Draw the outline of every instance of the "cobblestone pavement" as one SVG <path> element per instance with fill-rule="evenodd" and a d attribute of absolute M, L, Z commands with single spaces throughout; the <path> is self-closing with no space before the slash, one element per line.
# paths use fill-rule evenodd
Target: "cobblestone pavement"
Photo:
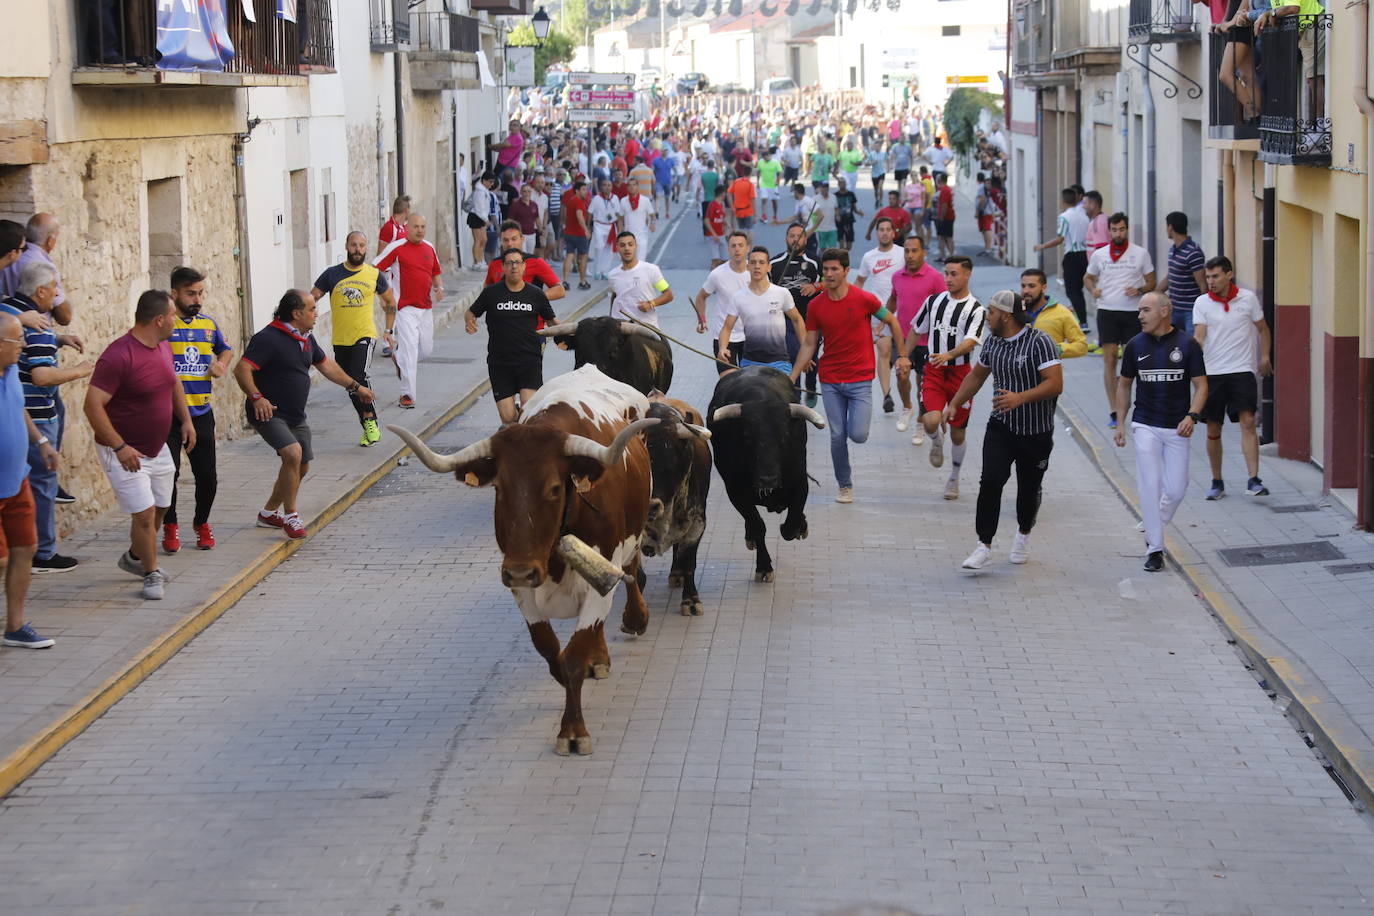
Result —
<path fill-rule="evenodd" d="M 872 900 L 926 913 L 1321 913 L 1374 911 L 1374 835 L 1251 677 L 1181 579 L 1171 573 L 1144 580 L 1131 516 L 1067 435 L 1053 455 L 1030 564 L 1009 566 L 1010 499 L 992 568 L 975 577 L 956 568 L 973 544 L 972 518 L 987 393 L 978 402 L 961 500 L 942 500 L 943 477 L 880 410 L 867 445 L 855 446 L 856 503 L 836 505 L 825 431 L 811 433 L 810 539 L 783 544 L 768 516 L 778 582 L 755 584 L 740 521 L 715 480 L 699 578 L 706 616 L 680 617 L 662 559 L 647 561 L 650 628 L 643 638 L 611 637 L 612 675 L 584 689 L 595 756 L 558 758 L 551 748 L 563 702 L 499 579 L 488 491 L 475 492 L 413 464 L 398 469 L 0 805 L 0 862 L 7 910 L 25 913 L 238 913 L 811 914 Z M 695 234 L 683 233 L 665 263 L 678 296 L 665 329 L 690 336 L 686 300 L 702 277 Z M 680 354 L 673 394 L 705 407 L 715 375 L 706 361 Z M 496 412 L 487 400 L 433 438 L 446 451 L 491 432 Z M 571 367 L 567 355 L 550 351 L 547 374 Z M 1123 577 L 1140 598 L 1120 597 Z"/>

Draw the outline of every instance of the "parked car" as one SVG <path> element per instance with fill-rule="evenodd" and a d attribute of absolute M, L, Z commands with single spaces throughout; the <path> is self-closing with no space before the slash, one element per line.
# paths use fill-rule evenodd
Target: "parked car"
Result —
<path fill-rule="evenodd" d="M 749 90 L 738 83 L 734 82 L 730 82 L 716 86 L 713 91 L 723 94 L 746 94 Z"/>
<path fill-rule="evenodd" d="M 698 92 L 703 92 L 708 88 L 709 82 L 705 74 L 698 72 L 688 72 L 677 80 L 678 93 L 682 95 L 689 95 Z"/>
<path fill-rule="evenodd" d="M 790 78 L 769 78 L 764 81 L 761 90 L 764 94 L 773 95 L 787 93 L 796 91 L 798 87 L 795 81 Z"/>

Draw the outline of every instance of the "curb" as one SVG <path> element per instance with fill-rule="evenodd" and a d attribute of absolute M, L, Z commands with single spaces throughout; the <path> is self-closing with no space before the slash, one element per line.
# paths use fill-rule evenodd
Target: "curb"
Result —
<path fill-rule="evenodd" d="M 7 796 L 19 784 L 222 615 L 301 547 L 304 541 L 282 540 L 258 556 L 237 576 L 125 663 L 121 669 L 0 762 L 0 798 Z M 397 466 L 399 459 L 410 449 L 402 443 L 306 523 L 312 531 L 321 530 L 347 510 L 369 489 Z M 415 433 L 425 440 L 474 405 L 490 388 L 490 380 L 483 380 L 468 390 L 442 414 Z M 580 317 L 608 296 L 609 288 L 599 292 L 568 317 Z M 448 313 L 455 313 L 465 306 L 456 304 Z"/>
<path fill-rule="evenodd" d="M 1228 588 L 1211 574 L 1205 560 L 1191 545 L 1166 529 L 1166 547 L 1169 558 L 1213 616 L 1217 619 L 1247 663 L 1260 677 L 1260 686 L 1271 694 L 1292 699 L 1284 713 L 1291 715 L 1308 742 L 1357 808 L 1367 811 L 1374 810 L 1374 757 L 1358 747 L 1367 741 L 1362 731 L 1344 712 L 1334 697 L 1322 686 L 1318 677 L 1280 641 L 1265 630 L 1241 604 L 1231 602 Z M 1057 412 L 1068 421 L 1079 444 L 1136 517 L 1141 515 L 1134 493 L 1134 482 L 1122 480 L 1122 475 L 1103 460 L 1101 449 L 1089 438 L 1090 426 L 1075 408 L 1067 407 L 1061 399 Z"/>

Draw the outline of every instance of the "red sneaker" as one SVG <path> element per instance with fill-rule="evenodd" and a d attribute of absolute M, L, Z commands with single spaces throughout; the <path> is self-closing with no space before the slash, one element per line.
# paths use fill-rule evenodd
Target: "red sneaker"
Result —
<path fill-rule="evenodd" d="M 203 550 L 209 550 L 214 548 L 216 543 L 214 535 L 208 522 L 194 527 L 197 534 L 197 548 Z"/>
<path fill-rule="evenodd" d="M 416 406 L 414 401 L 409 395 L 403 395 L 399 398 L 398 405 L 399 407 L 407 409 L 412 409 Z"/>
<path fill-rule="evenodd" d="M 264 511 L 259 511 L 256 521 L 256 526 L 264 528 L 283 528 L 283 517 L 277 512 L 268 513 Z"/>
<path fill-rule="evenodd" d="M 307 533 L 298 515 L 293 514 L 284 518 L 282 522 L 282 527 L 288 537 L 292 539 L 298 539 L 306 537 Z"/>
<path fill-rule="evenodd" d="M 163 532 L 162 547 L 168 553 L 175 553 L 180 549 L 181 545 L 179 537 L 179 524 L 171 523 L 163 525 Z"/>

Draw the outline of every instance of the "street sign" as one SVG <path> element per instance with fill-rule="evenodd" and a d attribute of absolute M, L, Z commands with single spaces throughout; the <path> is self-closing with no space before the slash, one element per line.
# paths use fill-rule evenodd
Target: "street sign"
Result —
<path fill-rule="evenodd" d="M 918 75 L 914 73 L 904 72 L 895 72 L 893 73 L 887 73 L 883 74 L 883 78 L 893 83 L 897 83 L 914 82 L 918 81 Z"/>
<path fill-rule="evenodd" d="M 635 112 L 628 109 L 617 109 L 609 110 L 569 108 L 566 113 L 567 120 L 572 122 L 623 123 L 633 123 L 636 119 Z"/>
<path fill-rule="evenodd" d="M 611 86 L 622 85 L 633 88 L 635 81 L 635 75 L 630 73 L 595 72 L 573 71 L 568 74 L 568 82 L 575 85 L 607 85 Z"/>
<path fill-rule="evenodd" d="M 633 105 L 635 96 L 634 89 L 612 89 L 610 90 L 569 90 L 569 104 L 592 104 Z"/>
<path fill-rule="evenodd" d="M 954 75 L 945 77 L 947 85 L 970 85 L 987 84 L 989 81 L 988 77 L 980 75 L 975 76 L 971 75 Z"/>

